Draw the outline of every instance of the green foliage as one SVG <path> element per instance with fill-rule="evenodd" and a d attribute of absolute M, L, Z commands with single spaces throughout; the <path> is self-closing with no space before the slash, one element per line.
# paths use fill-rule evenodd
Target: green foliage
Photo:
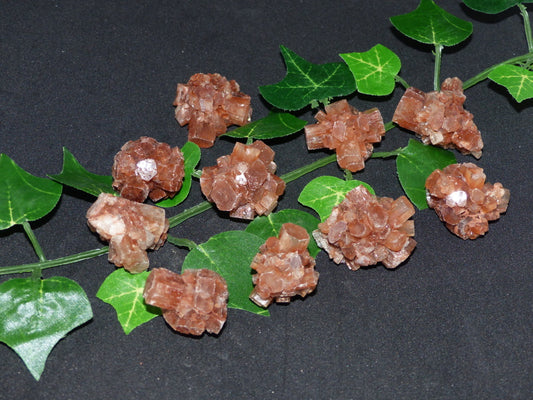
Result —
<path fill-rule="evenodd" d="M 356 89 L 355 81 L 351 72 L 345 63 L 330 63 L 318 65 L 307 61 L 286 47 L 280 46 L 287 70 L 287 74 L 284 79 L 278 83 L 259 87 L 260 92 L 266 101 L 279 109 L 293 111 L 298 110 L 312 103 L 323 102 L 332 97 L 343 96 L 353 93 Z"/>
<path fill-rule="evenodd" d="M 488 77 L 493 81 L 505 87 L 514 98 L 516 101 L 521 102 L 526 99 L 533 98 L 533 71 L 514 65 L 501 65 L 491 71 Z"/>
<path fill-rule="evenodd" d="M 69 332 L 92 318 L 92 310 L 88 299 L 82 288 L 75 282 L 63 277 L 55 277 L 44 280 L 29 278 L 19 278 L 8 280 L 0 286 L 0 340 L 8 345 L 20 356 L 35 379 L 39 380 L 44 369 L 46 360 L 53 347 Z"/>
<path fill-rule="evenodd" d="M 505 10 L 522 3 L 530 3 L 533 1 L 511 0 L 463 0 L 463 3 L 472 9 L 478 11 L 490 14 L 496 14 L 505 11 Z"/>
<path fill-rule="evenodd" d="M 306 124 L 306 122 L 288 113 L 271 112 L 268 116 L 228 132 L 224 135 L 236 138 L 252 138 L 258 140 L 271 139 L 290 135 L 301 130 Z"/>

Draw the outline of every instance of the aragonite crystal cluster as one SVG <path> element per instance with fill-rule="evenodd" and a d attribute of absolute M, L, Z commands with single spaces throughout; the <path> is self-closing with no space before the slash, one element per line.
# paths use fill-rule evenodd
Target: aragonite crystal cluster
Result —
<path fill-rule="evenodd" d="M 319 229 L 312 232 L 317 244 L 325 250 L 337 265 L 343 261 L 351 270 L 356 270 L 363 266 L 369 266 L 381 262 L 388 268 L 395 268 L 409 257 L 416 245 L 414 238 L 414 221 L 409 219 L 415 212 L 414 207 L 404 195 L 395 200 L 391 198 L 372 195 L 365 187 L 361 185 L 348 192 L 345 198 L 338 206 L 334 207 L 330 216 L 323 222 L 318 225 Z"/>
<path fill-rule="evenodd" d="M 161 309 L 165 321 L 175 330 L 184 334 L 199 336 L 205 332 L 216 334 L 220 332 L 227 318 L 227 308 L 228 292 L 226 282 L 218 273 L 207 269 L 187 269 L 181 275 L 164 268 L 155 268 L 150 273 L 145 284 L 143 295 L 146 303 Z"/>
<path fill-rule="evenodd" d="M 184 156 L 178 147 L 171 148 L 168 144 L 159 142 L 152 138 L 144 136 L 137 140 L 127 142 L 115 156 L 112 170 L 113 182 L 113 187 L 120 192 L 121 196 L 130 200 L 143 203 L 149 195 L 151 201 L 158 201 L 173 196 L 180 190 L 184 176 Z"/>
<path fill-rule="evenodd" d="M 433 208 L 439 217 L 446 225 L 449 230 L 463 239 L 474 239 L 488 231 L 488 222 L 499 219 L 501 213 L 506 212 L 511 192 L 503 187 L 501 183 L 492 184 L 485 182 L 486 176 L 481 168 L 472 163 L 450 164 L 442 170 L 436 170 L 427 178 L 425 186 L 427 191 L 427 197 L 428 205 Z"/>
<path fill-rule="evenodd" d="M 165 216 L 165 211 L 161 208 L 132 201 L 105 193 L 101 193 L 97 200 L 89 209 L 86 215 L 89 227 L 100 235 L 101 239 L 109 242 L 109 250 L 108 259 L 118 267 L 123 267 L 131 273 L 139 273 L 149 268 L 149 261 L 146 250 L 148 249 L 155 250 L 162 246 L 166 239 L 169 223 Z"/>
<path fill-rule="evenodd" d="M 248 146 L 237 141 L 231 154 L 217 158 L 217 165 L 203 168 L 200 183 L 202 192 L 210 202 L 214 202 L 219 210 L 230 212 L 230 217 L 251 220 L 257 215 L 268 215 L 276 206 L 280 195 L 284 192 L 285 182 L 274 174 L 277 167 L 273 160 L 275 154 L 273 150 L 262 141 L 256 141 Z"/>
<path fill-rule="evenodd" d="M 281 228 L 278 237 L 270 237 L 260 248 L 259 252 L 252 261 L 251 268 L 257 272 L 253 276 L 254 289 L 249 298 L 261 307 L 268 307 L 273 300 L 280 303 L 289 303 L 291 298 L 297 295 L 304 297 L 315 289 L 318 282 L 319 273 L 314 269 L 315 261 L 310 255 L 307 249 L 310 238 L 306 230 L 300 226 L 290 223 L 285 223 Z"/>
<path fill-rule="evenodd" d="M 238 84 L 233 80 L 229 81 L 218 73 L 210 74 L 197 73 L 190 78 L 187 84 L 178 84 L 176 97 L 174 102 L 175 110 L 175 117 L 181 126 L 188 124 L 189 134 L 188 139 L 204 149 L 213 146 L 216 137 L 224 134 L 230 125 L 244 125 L 250 122 L 252 110 L 250 103 L 251 97 L 241 92 Z"/>
<path fill-rule="evenodd" d="M 466 98 L 463 92 L 461 79 L 456 78 L 448 78 L 442 83 L 440 91 L 434 91 L 426 93 L 413 87 L 408 88 L 397 106 L 392 120 L 400 126 L 417 133 L 425 144 L 431 144 L 446 148 L 455 148 L 464 154 L 471 154 L 477 158 L 482 155 L 483 142 L 479 131 L 473 120 L 473 115 L 464 109 L 463 105 Z"/>
<path fill-rule="evenodd" d="M 345 99 L 325 106 L 325 111 L 319 111 L 315 116 L 319 123 L 304 126 L 308 150 L 324 148 L 335 149 L 339 166 L 352 172 L 362 170 L 365 165 L 365 160 L 369 158 L 373 150 L 373 143 L 379 143 L 385 132 L 382 116 L 376 107 L 361 113 L 349 104 Z"/>

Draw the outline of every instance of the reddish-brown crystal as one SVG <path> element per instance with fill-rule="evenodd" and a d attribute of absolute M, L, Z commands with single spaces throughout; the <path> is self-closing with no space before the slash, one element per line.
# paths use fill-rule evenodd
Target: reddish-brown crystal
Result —
<path fill-rule="evenodd" d="M 273 160 L 274 156 L 274 151 L 261 141 L 256 141 L 248 146 L 237 141 L 231 155 L 222 156 L 217 159 L 217 166 L 207 167 L 203 169 L 200 180 L 201 190 L 208 200 L 215 203 L 218 209 L 224 211 L 229 211 L 231 217 L 252 220 L 256 215 L 267 215 L 276 207 L 278 198 L 284 191 L 285 187 L 284 181 L 273 173 L 276 171 L 276 165 Z"/>
<path fill-rule="evenodd" d="M 159 142 L 149 137 L 142 137 L 137 140 L 127 142 L 115 156 L 112 173 L 114 179 L 113 187 L 120 192 L 122 197 L 138 202 L 144 202 L 148 195 L 152 201 L 158 201 L 168 197 L 173 197 L 181 188 L 184 175 L 184 159 L 179 147 L 171 148 L 168 144 Z"/>
<path fill-rule="evenodd" d="M 184 334 L 200 336 L 205 331 L 216 334 L 220 332 L 227 318 L 227 305 L 228 293 L 227 286 L 223 278 L 215 272 L 207 269 L 187 269 L 181 275 L 164 268 L 155 268 L 150 273 L 146 282 L 143 295 L 146 303 L 162 309 L 164 319 L 173 329 Z"/>
<path fill-rule="evenodd" d="M 86 213 L 89 227 L 100 235 L 101 239 L 109 242 L 109 252 L 108 259 L 118 267 L 123 267 L 134 274 L 145 270 L 150 266 L 146 250 L 150 249 L 155 250 L 162 246 L 166 238 L 169 225 L 168 221 L 165 217 L 165 211 L 158 207 L 135 202 L 108 194 L 102 193 Z"/>
<path fill-rule="evenodd" d="M 207 74 L 197 73 L 191 77 L 187 84 L 178 84 L 176 97 L 174 103 L 176 107 L 175 116 L 181 127 L 189 123 L 189 141 L 196 143 L 199 147 L 206 148 L 212 146 L 217 136 L 224 134 L 228 126 L 233 125 L 241 126 L 250 122 L 252 110 L 250 104 L 250 96 L 240 92 L 240 86 L 233 80 L 229 81 L 219 74 Z"/>
<path fill-rule="evenodd" d="M 298 295 L 304 297 L 315 289 L 318 282 L 319 273 L 314 270 L 315 262 L 308 252 L 309 235 L 305 229 L 292 223 L 287 223 L 282 226 L 278 237 L 271 237 L 260 247 L 260 251 L 253 259 L 251 268 L 257 272 L 253 276 L 254 289 L 249 298 L 261 307 L 268 307 L 273 300 L 282 303 L 290 302 L 291 297 Z"/>
<path fill-rule="evenodd" d="M 413 206 L 406 197 L 402 196 L 395 200 L 387 197 L 378 197 L 371 194 L 362 184 L 350 191 L 339 205 L 333 208 L 332 213 L 325 222 L 318 225 L 319 229 L 313 232 L 314 237 L 320 247 L 327 251 L 331 259 L 338 264 L 344 262 L 351 270 L 356 270 L 363 266 L 369 266 L 381 262 L 388 268 L 394 268 L 407 259 L 416 245 L 416 241 L 412 237 L 414 233 L 414 222 L 409 219 L 415 211 Z"/>
<path fill-rule="evenodd" d="M 481 135 L 473 120 L 473 115 L 464 109 L 463 105 L 466 98 L 463 92 L 461 79 L 455 77 L 446 79 L 441 86 L 441 90 L 426 93 L 413 87 L 408 88 L 397 106 L 392 120 L 400 126 L 417 133 L 425 144 L 430 144 L 448 148 L 455 148 L 464 154 L 471 154 L 477 158 L 481 156 L 483 145 Z"/>
<path fill-rule="evenodd" d="M 345 99 L 325 106 L 325 111 L 319 111 L 315 116 L 319 123 L 305 126 L 305 130 L 307 145 L 309 150 L 323 148 L 336 149 L 338 163 L 340 167 L 355 172 L 363 169 L 365 160 L 369 158 L 373 150 L 373 143 L 380 142 L 385 130 L 382 117 L 377 107 L 364 112 L 360 112 L 349 104 Z"/>
<path fill-rule="evenodd" d="M 430 207 L 434 209 L 439 217 L 446 225 L 449 230 L 463 239 L 474 239 L 488 231 L 488 222 L 496 220 L 506 211 L 511 193 L 499 183 L 492 184 L 484 182 L 486 177 L 482 169 L 472 163 L 451 164 L 442 170 L 436 170 L 426 179 L 427 200 Z"/>

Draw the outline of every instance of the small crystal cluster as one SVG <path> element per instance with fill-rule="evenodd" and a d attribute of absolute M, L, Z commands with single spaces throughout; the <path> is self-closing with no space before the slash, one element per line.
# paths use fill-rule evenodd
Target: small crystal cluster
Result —
<path fill-rule="evenodd" d="M 369 158 L 373 150 L 373 143 L 379 143 L 385 132 L 382 116 L 377 108 L 373 108 L 364 112 L 360 112 L 349 104 L 345 99 L 325 106 L 325 111 L 319 111 L 315 116 L 319 123 L 305 126 L 307 146 L 310 150 L 322 148 L 336 149 L 337 161 L 340 167 L 355 172 L 363 169 L 365 165 L 365 160 Z"/>
<path fill-rule="evenodd" d="M 338 264 L 344 262 L 351 270 L 356 270 L 363 266 L 373 265 L 381 262 L 388 268 L 394 268 L 407 259 L 416 245 L 416 241 L 412 237 L 414 233 L 414 221 L 409 219 L 415 212 L 414 207 L 404 195 L 395 200 L 387 197 L 378 197 L 371 194 L 365 187 L 361 185 L 348 192 L 345 198 L 338 206 L 334 207 L 331 214 L 325 222 L 319 224 L 319 229 L 312 233 L 319 246 L 323 248 L 334 262 Z"/>
<path fill-rule="evenodd" d="M 122 266 L 131 273 L 139 273 L 149 268 L 149 262 L 146 250 L 150 249 L 155 250 L 162 246 L 166 239 L 169 223 L 165 216 L 165 211 L 158 207 L 135 202 L 103 192 L 89 209 L 86 215 L 89 227 L 100 235 L 101 239 L 109 242 L 109 249 L 108 260 L 118 267 Z"/>
<path fill-rule="evenodd" d="M 253 276 L 254 289 L 249 298 L 261 307 L 268 307 L 273 300 L 280 303 L 289 303 L 292 297 L 298 295 L 304 297 L 315 289 L 318 282 L 319 273 L 314 270 L 315 262 L 308 252 L 307 247 L 310 238 L 306 230 L 299 226 L 291 223 L 287 223 L 282 226 L 278 237 L 271 237 L 260 247 L 260 251 L 253 259 L 251 268 L 257 272 Z"/>
<path fill-rule="evenodd" d="M 150 273 L 145 284 L 143 296 L 147 304 L 161 308 L 166 322 L 175 330 L 184 334 L 200 336 L 206 331 L 215 334 L 220 332 L 227 318 L 227 307 L 228 293 L 227 286 L 223 278 L 215 272 L 207 269 L 185 270 L 181 275 L 164 268 L 155 268 Z"/>
<path fill-rule="evenodd" d="M 130 200 L 138 202 L 144 202 L 148 196 L 154 202 L 168 197 L 172 197 L 180 190 L 184 176 L 184 159 L 182 153 L 178 147 L 171 148 L 168 144 L 159 142 L 149 137 L 142 137 L 137 140 L 127 142 L 115 156 L 112 171 L 112 175 L 114 179 L 113 187 L 120 192 L 121 196 Z"/>
<path fill-rule="evenodd" d="M 446 79 L 441 86 L 441 90 L 427 93 L 412 87 L 408 88 L 397 106 L 392 120 L 400 126 L 417 133 L 425 144 L 431 144 L 446 148 L 455 148 L 464 154 L 471 154 L 477 158 L 481 156 L 483 145 L 481 135 L 473 120 L 473 115 L 464 109 L 463 105 L 466 98 L 463 92 L 461 80 L 455 77 Z"/>
<path fill-rule="evenodd" d="M 228 126 L 233 125 L 241 126 L 250 122 L 252 110 L 250 104 L 250 96 L 240 92 L 240 86 L 233 80 L 229 81 L 218 73 L 212 74 L 197 73 L 191 77 L 187 84 L 178 84 L 176 97 L 174 103 L 176 107 L 175 116 L 181 126 L 188 124 L 189 132 L 188 140 L 195 143 L 200 147 L 205 148 L 213 146 L 216 137 L 225 133 Z"/>
<path fill-rule="evenodd" d="M 511 193 L 499 183 L 491 184 L 485 182 L 486 176 L 481 168 L 472 163 L 450 164 L 442 170 L 436 170 L 426 179 L 427 200 L 430 207 L 434 209 L 439 217 L 446 225 L 449 230 L 463 239 L 474 239 L 488 231 L 488 221 L 499 220 L 500 214 L 506 211 Z"/>
<path fill-rule="evenodd" d="M 201 189 L 208 201 L 214 202 L 219 210 L 229 211 L 231 217 L 250 220 L 254 218 L 256 214 L 261 215 L 267 215 L 276 207 L 278 198 L 285 190 L 285 182 L 274 174 L 277 167 L 273 160 L 276 153 L 262 141 L 256 141 L 248 146 L 237 141 L 231 154 L 217 158 L 217 166 L 207 167 L 203 169 L 200 181 Z"/>

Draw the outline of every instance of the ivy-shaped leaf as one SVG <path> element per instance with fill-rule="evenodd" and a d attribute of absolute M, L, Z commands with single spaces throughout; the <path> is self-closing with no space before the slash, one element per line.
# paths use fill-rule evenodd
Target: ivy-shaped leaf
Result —
<path fill-rule="evenodd" d="M 49 179 L 37 177 L 30 174 L 21 168 L 10 158 L 4 154 L 0 154 L 0 230 L 6 229 L 16 224 L 20 224 L 26 221 L 33 221 L 41 218 L 48 214 L 56 205 L 60 198 L 63 186 Z"/>
<path fill-rule="evenodd" d="M 401 68 L 401 62 L 399 57 L 389 49 L 381 44 L 377 44 L 366 52 L 360 52 L 344 53 L 340 55 L 347 64 L 355 78 L 357 86 L 357 90 L 361 93 L 372 95 L 387 95 L 393 92 L 396 82 L 395 78 Z"/>
<path fill-rule="evenodd" d="M 490 72 L 489 79 L 505 87 L 514 98 L 516 101 L 521 102 L 526 99 L 533 98 L 533 71 L 514 65 L 501 65 Z"/>
<path fill-rule="evenodd" d="M 496 14 L 504 11 L 512 7 L 522 3 L 530 3 L 533 1 L 513 0 L 463 0 L 463 3 L 472 9 L 478 11 L 489 14 Z"/>
<path fill-rule="evenodd" d="M 111 305 L 116 311 L 118 320 L 127 336 L 132 330 L 158 316 L 162 314 L 159 308 L 145 304 L 143 296 L 144 286 L 150 272 L 146 271 L 138 274 L 132 274 L 122 268 L 119 268 L 109 275 L 103 282 L 96 295 L 101 300 Z"/>
<path fill-rule="evenodd" d="M 258 140 L 271 139 L 290 135 L 301 130 L 306 124 L 306 122 L 288 113 L 271 112 L 268 116 L 225 133 L 225 135 L 235 138 L 252 138 Z"/>
<path fill-rule="evenodd" d="M 250 300 L 249 296 L 253 289 L 251 263 L 259 248 L 265 242 L 262 238 L 250 233 L 242 231 L 226 231 L 213 236 L 206 242 L 199 245 L 187 254 L 183 263 L 182 269 L 210 269 L 220 274 L 225 280 L 228 286 L 229 298 L 227 307 L 239 309 L 262 315 L 269 315 L 268 311 L 258 306 Z"/>
<path fill-rule="evenodd" d="M 284 46 L 280 46 L 287 70 L 285 78 L 278 83 L 259 87 L 261 95 L 271 104 L 280 109 L 292 111 L 298 110 L 310 104 L 314 104 L 318 102 L 324 102 L 329 98 L 351 94 L 356 90 L 355 82 L 352 74 L 345 63 L 330 63 L 318 65 L 309 62 Z"/>
<path fill-rule="evenodd" d="M 457 162 L 454 154 L 450 151 L 430 145 L 425 145 L 415 139 L 410 139 L 408 144 L 398 155 L 396 160 L 398 177 L 403 188 L 406 194 L 419 210 L 427 208 L 425 183 L 427 178 L 434 170 L 443 168 L 449 165 Z"/>
<path fill-rule="evenodd" d="M 96 197 L 101 193 L 108 193 L 115 194 L 112 185 L 113 179 L 111 176 L 92 174 L 94 173 L 89 172 L 82 166 L 67 148 L 63 147 L 63 167 L 61 173 L 54 175 L 47 175 L 51 178 L 60 183 L 82 191 Z"/>
<path fill-rule="evenodd" d="M 246 227 L 245 231 L 261 237 L 265 242 L 269 237 L 278 236 L 282 225 L 289 222 L 296 224 L 306 229 L 310 236 L 308 251 L 312 257 L 316 257 L 320 250 L 315 241 L 312 235 L 312 232 L 317 229 L 319 220 L 310 214 L 301 210 L 291 209 L 287 209 L 272 213 L 267 216 L 263 216 L 257 217 Z"/>
<path fill-rule="evenodd" d="M 20 356 L 35 379 L 39 380 L 45 366 L 46 359 L 55 345 L 69 332 L 92 318 L 92 310 L 88 299 L 82 288 L 75 282 L 63 277 L 54 277 L 43 280 L 35 280 L 31 278 L 18 278 L 9 280 L 0 285 L 0 340 L 8 345 Z"/>
<path fill-rule="evenodd" d="M 314 179 L 305 186 L 299 196 L 298 200 L 300 203 L 313 209 L 317 212 L 321 220 L 324 221 L 329 217 L 333 208 L 344 200 L 347 193 L 359 185 L 364 185 L 374 195 L 374 190 L 367 184 L 361 181 L 355 180 L 344 180 L 331 176 L 322 176 Z"/>
<path fill-rule="evenodd" d="M 408 37 L 422 43 L 447 46 L 453 46 L 465 40 L 471 35 L 473 28 L 470 22 L 460 19 L 442 9 L 431 0 L 421 0 L 419 6 L 413 11 L 409 13 L 392 17 L 389 19 L 395 28 Z"/>

